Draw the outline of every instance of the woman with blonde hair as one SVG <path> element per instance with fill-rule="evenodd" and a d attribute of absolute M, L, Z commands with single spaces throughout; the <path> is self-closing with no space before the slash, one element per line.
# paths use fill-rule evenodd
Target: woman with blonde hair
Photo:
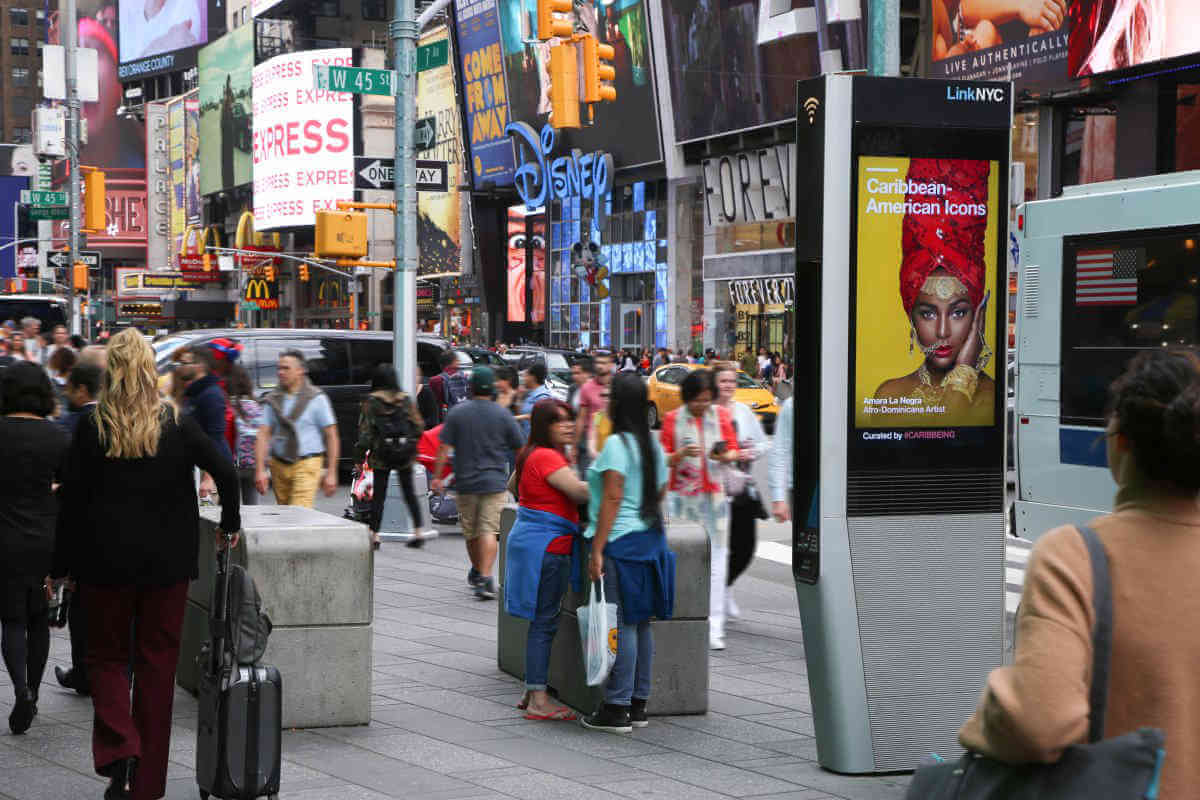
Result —
<path fill-rule="evenodd" d="M 175 407 L 159 398 L 153 350 L 135 329 L 115 334 L 108 342 L 106 367 L 96 407 L 81 419 L 63 468 L 58 526 L 52 577 L 73 577 L 88 611 L 88 671 L 94 706 L 93 752 L 96 771 L 112 780 L 104 798 L 161 798 L 165 793 L 175 675 L 188 582 L 197 577 L 199 516 L 192 472 L 198 467 L 214 476 L 222 503 L 221 530 L 240 531 L 238 480 L 233 464 L 190 418 L 180 416 Z M 131 704 L 128 666 L 132 657 L 134 678 Z"/>

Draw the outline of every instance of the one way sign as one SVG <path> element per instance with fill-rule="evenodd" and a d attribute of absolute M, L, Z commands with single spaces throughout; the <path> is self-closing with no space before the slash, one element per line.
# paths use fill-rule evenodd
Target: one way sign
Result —
<path fill-rule="evenodd" d="M 84 264 L 90 269 L 99 269 L 101 262 L 101 254 L 97 251 L 79 251 L 77 254 L 77 261 Z M 55 251 L 47 256 L 47 261 L 55 267 L 64 268 L 69 265 L 70 261 L 68 252 L 62 251 Z"/>
<path fill-rule="evenodd" d="M 355 157 L 355 189 L 389 190 L 394 190 L 394 159 L 383 158 Z M 420 192 L 448 192 L 448 170 L 446 161 L 416 160 L 416 189 Z"/>
<path fill-rule="evenodd" d="M 361 189 L 390 190 L 394 189 L 394 159 L 355 157 L 355 189 Z"/>

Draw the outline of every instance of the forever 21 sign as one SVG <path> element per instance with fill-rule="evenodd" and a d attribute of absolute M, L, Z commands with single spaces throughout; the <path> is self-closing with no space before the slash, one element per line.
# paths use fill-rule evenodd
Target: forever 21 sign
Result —
<path fill-rule="evenodd" d="M 761 278 L 729 281 L 730 298 L 733 305 L 793 305 L 795 298 L 794 277 L 781 277 L 777 278 Z"/>
<path fill-rule="evenodd" d="M 703 180 L 706 224 L 712 226 L 759 222 L 794 218 L 795 143 L 786 143 L 744 152 L 707 159 L 701 162 Z"/>

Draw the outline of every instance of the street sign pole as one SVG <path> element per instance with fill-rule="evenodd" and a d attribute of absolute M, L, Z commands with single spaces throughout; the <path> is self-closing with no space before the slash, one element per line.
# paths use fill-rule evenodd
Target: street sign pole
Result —
<path fill-rule="evenodd" d="M 77 305 L 78 301 L 72 273 L 75 258 L 80 246 L 79 236 L 81 224 L 81 199 L 79 151 L 80 143 L 80 105 L 77 80 L 77 39 L 78 27 L 76 0 L 65 0 L 65 18 L 62 23 L 62 30 L 64 34 L 66 83 L 68 112 L 67 116 L 66 145 L 69 175 L 69 244 L 70 263 L 64 283 L 69 287 L 69 311 L 72 327 L 76 333 L 90 339 L 90 330 L 82 327 Z"/>
<path fill-rule="evenodd" d="M 416 291 L 417 255 L 416 222 L 417 218 L 416 169 L 414 154 L 416 103 L 416 49 L 419 30 L 416 17 L 414 0 L 395 0 L 395 14 L 391 27 L 397 77 L 395 109 L 395 232 L 396 266 L 393 276 L 394 365 L 400 385 L 407 391 L 416 393 Z"/>

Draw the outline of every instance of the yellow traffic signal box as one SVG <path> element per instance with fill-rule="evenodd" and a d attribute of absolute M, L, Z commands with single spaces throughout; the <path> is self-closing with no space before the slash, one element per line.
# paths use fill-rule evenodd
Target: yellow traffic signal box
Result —
<path fill-rule="evenodd" d="M 544 41 L 553 37 L 570 37 L 574 32 L 574 25 L 571 15 L 573 11 L 573 0 L 537 0 L 537 38 Z M 556 16 L 560 14 L 567 16 Z"/>
<path fill-rule="evenodd" d="M 84 192 L 84 228 L 91 230 L 105 230 L 107 226 L 105 209 L 106 203 L 106 194 L 105 173 L 98 170 L 89 170 L 83 174 Z"/>
<path fill-rule="evenodd" d="M 364 258 L 368 253 L 367 231 L 367 216 L 365 212 L 343 211 L 316 211 L 315 249 L 317 256 L 325 258 Z"/>
<path fill-rule="evenodd" d="M 583 70 L 582 101 L 586 103 L 611 102 L 616 100 L 616 89 L 605 83 L 615 80 L 616 73 L 612 64 L 615 54 L 614 47 L 601 43 L 593 36 L 581 37 Z"/>
<path fill-rule="evenodd" d="M 550 122 L 556 129 L 581 128 L 579 102 L 578 60 L 576 44 L 564 41 L 552 46 L 550 50 L 550 88 L 551 110 Z"/>
<path fill-rule="evenodd" d="M 86 264 L 77 261 L 73 266 L 73 288 L 76 290 L 86 291 L 89 286 L 88 273 L 88 268 Z"/>

